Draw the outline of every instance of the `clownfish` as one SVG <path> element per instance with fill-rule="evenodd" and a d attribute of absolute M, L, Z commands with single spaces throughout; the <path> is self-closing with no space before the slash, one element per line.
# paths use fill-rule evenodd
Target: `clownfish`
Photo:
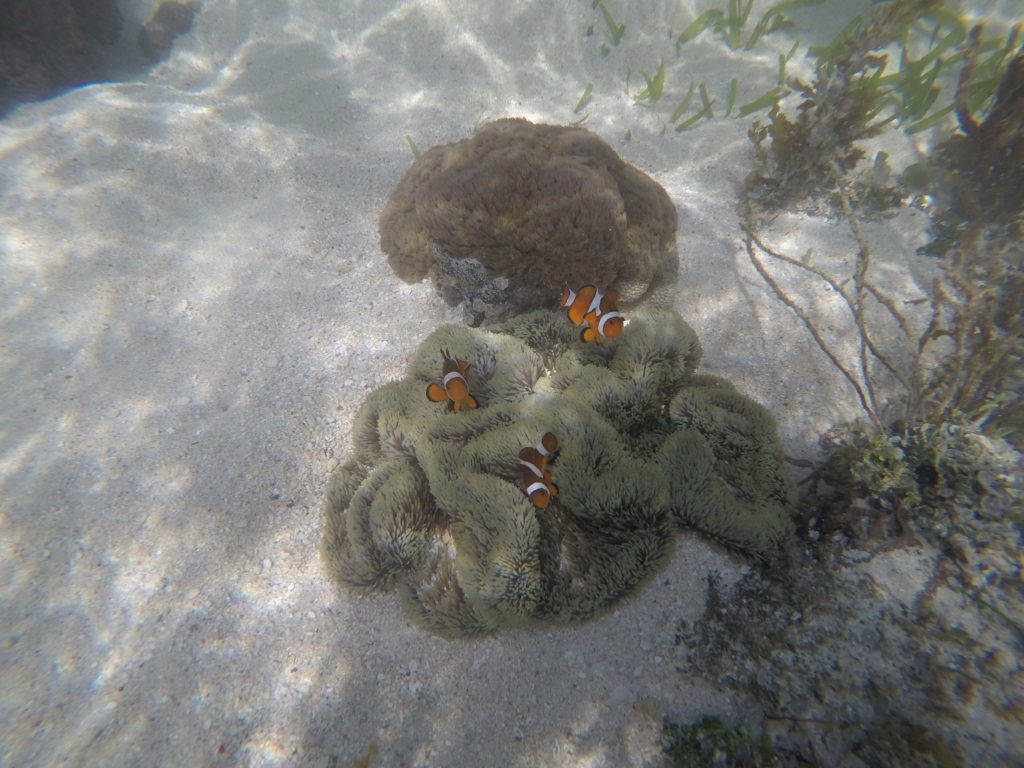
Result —
<path fill-rule="evenodd" d="M 615 338 L 621 334 L 625 320 L 616 308 L 618 294 L 615 290 L 607 294 L 602 294 L 592 285 L 585 285 L 576 293 L 566 286 L 563 290 L 560 301 L 561 306 L 568 307 L 568 318 L 577 325 L 588 325 L 581 333 L 581 339 L 586 342 L 591 341 L 598 341 L 602 338 Z"/>
<path fill-rule="evenodd" d="M 443 362 L 443 381 L 441 385 L 433 383 L 426 388 L 426 397 L 433 402 L 441 402 L 447 400 L 451 409 L 459 412 L 464 405 L 469 408 L 477 408 L 478 403 L 469 393 L 469 388 L 466 376 L 470 367 L 468 363 L 452 358 L 448 350 L 442 350 Z"/>
<path fill-rule="evenodd" d="M 603 297 L 593 285 L 585 285 L 577 292 L 572 291 L 568 286 L 564 287 L 560 299 L 560 306 L 568 308 L 568 317 L 575 325 L 581 325 L 589 312 L 599 308 Z"/>
<path fill-rule="evenodd" d="M 616 338 L 621 334 L 624 324 L 624 317 L 616 310 L 601 312 L 590 312 L 584 319 L 588 326 L 583 331 L 581 335 L 582 340 L 586 342 L 593 341 L 598 341 L 602 338 Z"/>
<path fill-rule="evenodd" d="M 551 471 L 547 469 L 547 464 L 552 455 L 557 449 L 557 438 L 549 432 L 542 437 L 541 442 L 534 446 L 521 449 L 518 455 L 520 472 L 520 487 L 536 507 L 542 509 L 548 506 L 552 497 L 557 496 L 558 492 L 557 486 L 553 483 Z"/>

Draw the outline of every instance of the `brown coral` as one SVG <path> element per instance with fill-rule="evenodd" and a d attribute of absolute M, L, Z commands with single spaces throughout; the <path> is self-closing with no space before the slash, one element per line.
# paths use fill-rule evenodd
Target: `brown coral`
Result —
<path fill-rule="evenodd" d="M 122 18 L 115 0 L 11 0 L 0 4 L 0 115 L 16 102 L 47 98 L 71 87 L 101 80 L 107 75 L 101 47 L 115 42 L 121 30 Z"/>
<path fill-rule="evenodd" d="M 155 63 L 166 59 L 170 53 L 176 39 L 190 30 L 195 16 L 200 6 L 198 0 L 191 2 L 178 2 L 174 0 L 165 0 L 157 8 L 147 21 L 143 24 L 138 33 L 137 39 L 139 47 L 151 62 Z"/>
<path fill-rule="evenodd" d="M 380 220 L 381 244 L 395 273 L 409 283 L 430 275 L 443 297 L 452 304 L 464 302 L 474 324 L 553 304 L 563 284 L 575 286 L 592 283 L 604 290 L 618 290 L 625 305 L 646 298 L 674 282 L 678 264 L 675 244 L 676 210 L 664 189 L 644 173 L 624 162 L 604 140 L 584 128 L 536 124 L 523 119 L 506 118 L 483 125 L 472 137 L 427 151 L 413 164 L 393 192 Z"/>

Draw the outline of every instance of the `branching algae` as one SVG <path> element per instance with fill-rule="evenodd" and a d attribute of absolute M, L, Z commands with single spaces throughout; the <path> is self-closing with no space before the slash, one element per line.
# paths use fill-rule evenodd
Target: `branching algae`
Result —
<path fill-rule="evenodd" d="M 800 502 L 798 533 L 812 558 L 788 575 L 783 589 L 754 577 L 727 598 L 709 601 L 710 621 L 692 641 L 697 668 L 712 670 L 769 706 L 775 721 L 798 723 L 818 742 L 840 746 L 824 763 L 846 763 L 842 752 L 870 765 L 947 765 L 1020 763 L 1019 740 L 996 738 L 1024 722 L 1017 655 L 1024 631 L 1019 617 L 1022 591 L 1021 443 L 1024 439 L 1024 337 L 1022 252 L 1021 135 L 1024 110 L 1024 50 L 1018 49 L 1019 27 L 1002 43 L 971 30 L 935 2 L 910 0 L 875 6 L 868 21 L 859 21 L 819 54 L 817 73 L 811 85 L 798 84 L 806 99 L 795 118 L 774 109 L 771 124 L 752 130 L 760 165 L 750 176 L 740 213 L 749 261 L 852 387 L 871 423 L 832 428 L 820 442 L 830 456 L 814 470 Z M 890 125 L 916 131 L 955 111 L 960 132 L 903 175 L 934 200 L 935 226 L 917 296 L 901 301 L 882 273 L 885 246 L 863 225 L 881 197 L 900 204 L 900 190 L 875 188 L 868 196 L 853 173 L 864 153 L 856 143 Z M 809 201 L 829 204 L 856 244 L 845 265 L 827 270 L 812 254 L 787 254 L 765 235 L 771 216 Z M 845 565 L 911 545 L 931 572 L 911 603 L 887 607 L 872 582 Z M 776 277 L 782 269 L 805 271 L 823 282 L 844 302 L 857 346 L 844 355 L 805 301 Z M 934 21 L 933 47 L 915 59 L 907 53 L 908 22 Z M 952 104 L 937 104 L 936 77 L 953 62 L 962 68 Z M 876 655 L 849 652 L 855 625 L 877 627 Z M 903 42 L 904 54 L 898 72 L 888 75 L 878 45 Z"/>
<path fill-rule="evenodd" d="M 962 23 L 933 0 L 878 5 L 868 21 L 860 21 L 820 52 L 815 82 L 798 85 L 806 98 L 794 120 L 775 108 L 771 124 L 751 129 L 760 167 L 747 178 L 747 193 L 740 209 L 750 261 L 780 299 L 795 312 L 819 346 L 850 383 L 876 429 L 896 434 L 904 423 L 969 423 L 994 426 L 1018 445 L 1024 440 L 1021 369 L 1024 362 L 1024 321 L 1019 311 L 1024 291 L 1020 241 L 1024 212 L 1021 190 L 1021 116 L 1024 112 L 1024 53 L 1012 54 L 1018 36 L 1016 28 L 998 54 L 985 59 L 986 83 L 977 81 L 981 29 L 976 28 L 956 57 L 964 63 L 954 102 L 963 134 L 943 144 L 931 169 L 933 177 L 946 182 L 947 190 L 933 190 L 938 200 L 952 200 L 935 225 L 938 236 L 926 252 L 942 256 L 937 277 L 918 302 L 931 306 L 931 316 L 917 328 L 875 274 L 873 249 L 861 228 L 867 201 L 897 195 L 895 190 L 875 189 L 866 193 L 850 175 L 864 153 L 857 141 L 878 134 L 886 124 L 899 120 L 910 128 L 933 105 L 934 77 L 917 63 L 927 60 L 940 67 L 941 53 L 965 40 Z M 858 244 L 851 276 L 832 275 L 809 261 L 780 252 L 761 236 L 762 224 L 778 210 L 816 196 L 828 196 Z M 772 276 L 772 261 L 805 270 L 824 280 L 846 302 L 862 342 L 856 363 L 840 361 L 815 324 Z M 885 57 L 873 51 L 892 40 L 905 38 L 909 23 L 931 18 L 943 32 L 934 48 L 913 63 L 905 58 L 897 75 L 885 75 Z M 894 321 L 911 359 L 902 363 L 877 329 L 878 318 Z M 989 117 L 979 123 L 971 114 L 972 97 L 995 93 Z M 881 378 L 892 377 L 903 392 L 886 398 Z M 939 354 L 940 365 L 928 360 Z"/>
<path fill-rule="evenodd" d="M 770 415 L 722 379 L 695 373 L 701 351 L 693 330 L 674 312 L 652 311 L 634 316 L 618 338 L 588 344 L 562 314 L 536 310 L 487 331 L 444 325 L 424 341 L 403 380 L 387 384 L 370 394 L 359 410 L 353 430 L 353 457 L 329 480 L 322 550 L 331 575 L 342 585 L 361 590 L 398 590 L 407 616 L 419 626 L 448 638 L 482 635 L 507 626 L 581 621 L 595 616 L 650 577 L 671 552 L 675 533 L 692 527 L 755 559 L 773 559 L 790 540 L 793 493 Z M 543 440 L 546 459 L 539 471 L 558 489 L 544 509 L 532 503 L 519 483 L 521 451 Z M 478 407 L 457 411 L 424 395 L 440 378 L 445 355 L 466 365 L 457 367 Z"/>

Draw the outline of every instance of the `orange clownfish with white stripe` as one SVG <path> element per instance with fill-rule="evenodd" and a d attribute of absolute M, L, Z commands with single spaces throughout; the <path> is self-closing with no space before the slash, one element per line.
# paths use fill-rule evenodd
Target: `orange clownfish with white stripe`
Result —
<path fill-rule="evenodd" d="M 470 395 L 468 383 L 466 379 L 470 365 L 464 361 L 454 359 L 447 350 L 442 350 L 443 362 L 443 381 L 441 385 L 432 382 L 426 389 L 426 397 L 433 402 L 439 402 L 448 401 L 450 408 L 455 411 L 460 411 L 463 406 L 470 408 L 477 408 L 478 404 L 475 398 Z"/>
<path fill-rule="evenodd" d="M 586 325 L 581 334 L 581 339 L 586 342 L 598 341 L 602 338 L 615 338 L 621 335 L 625 320 L 616 307 L 618 295 L 615 291 L 603 295 L 592 285 L 585 285 L 576 293 L 566 286 L 563 290 L 560 301 L 561 306 L 568 307 L 568 318 L 577 325 Z"/>
<path fill-rule="evenodd" d="M 615 338 L 621 335 L 624 324 L 624 318 L 616 309 L 605 311 L 592 311 L 587 314 L 584 319 L 588 326 L 583 331 L 581 335 L 582 340 L 586 342 L 593 341 L 598 341 L 602 338 Z"/>
<path fill-rule="evenodd" d="M 521 449 L 519 453 L 520 487 L 536 507 L 542 509 L 548 506 L 552 498 L 558 495 L 558 488 L 552 481 L 551 471 L 547 469 L 547 463 L 557 448 L 557 439 L 552 433 L 547 432 L 536 446 Z"/>

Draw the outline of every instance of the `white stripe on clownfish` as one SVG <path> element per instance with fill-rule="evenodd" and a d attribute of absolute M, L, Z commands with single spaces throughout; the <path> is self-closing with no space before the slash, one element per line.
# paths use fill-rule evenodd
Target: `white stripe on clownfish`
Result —
<path fill-rule="evenodd" d="M 535 464 L 525 460 L 519 459 L 518 464 L 528 469 L 536 476 L 543 479 L 544 472 L 537 466 Z"/>
<path fill-rule="evenodd" d="M 584 318 L 591 312 L 597 311 L 600 316 L 601 312 L 601 302 L 605 295 L 599 291 L 597 291 L 594 296 L 586 312 L 584 312 Z"/>
<path fill-rule="evenodd" d="M 614 309 L 610 309 L 604 313 L 590 312 L 585 318 L 586 326 L 581 333 L 581 340 L 585 342 L 599 341 L 603 338 L 615 338 L 621 335 L 625 321 L 622 315 Z"/>
<path fill-rule="evenodd" d="M 552 481 L 552 473 L 547 467 L 551 457 L 558 447 L 558 441 L 553 433 L 547 432 L 535 447 L 525 447 L 519 451 L 518 460 L 520 479 L 519 486 L 535 506 L 540 509 L 546 508 L 558 493 L 558 488 Z"/>
<path fill-rule="evenodd" d="M 619 311 L 612 311 L 603 313 L 600 317 L 598 324 L 598 331 L 601 335 L 605 335 L 604 331 L 607 322 L 615 318 L 622 318 L 623 316 Z"/>
<path fill-rule="evenodd" d="M 535 447 L 538 453 L 540 453 L 542 457 L 546 458 L 551 456 L 557 448 L 557 440 L 553 434 L 549 432 L 544 435 L 539 443 Z"/>
<path fill-rule="evenodd" d="M 443 381 L 443 386 L 446 388 L 451 381 L 456 379 L 461 380 L 465 382 L 465 378 L 460 372 L 456 371 L 452 371 L 444 376 Z"/>
<path fill-rule="evenodd" d="M 542 481 L 538 481 L 530 485 L 525 489 L 525 493 L 528 497 L 538 491 L 543 491 L 550 494 L 548 484 Z"/>
<path fill-rule="evenodd" d="M 451 410 L 458 412 L 464 407 L 471 408 L 478 408 L 477 400 L 469 393 L 469 386 L 466 376 L 469 372 L 470 366 L 467 362 L 455 359 L 447 350 L 441 350 L 442 360 L 443 386 L 432 382 L 426 389 L 426 397 L 433 402 L 443 402 L 447 401 Z"/>

